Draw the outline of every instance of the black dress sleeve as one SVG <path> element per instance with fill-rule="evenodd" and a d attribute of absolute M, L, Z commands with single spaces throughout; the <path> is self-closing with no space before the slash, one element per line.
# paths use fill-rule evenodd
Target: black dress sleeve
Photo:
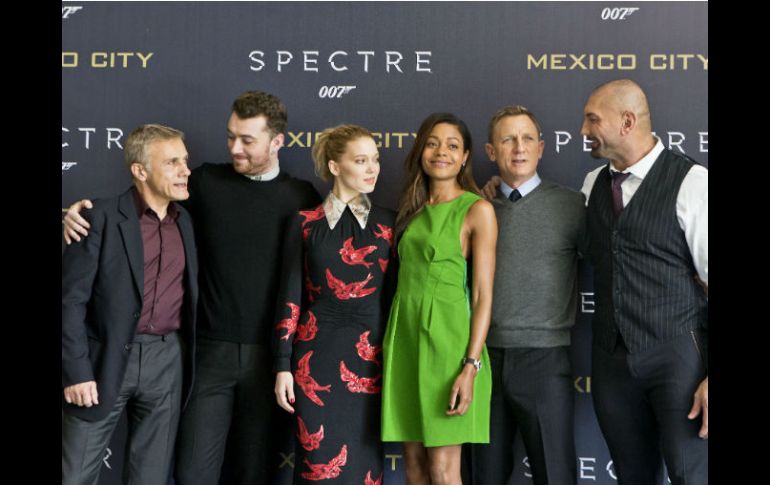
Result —
<path fill-rule="evenodd" d="M 389 317 L 391 304 L 396 292 L 397 284 L 397 279 L 399 267 L 399 260 L 395 243 L 393 241 L 388 256 L 388 261 L 385 272 L 382 286 L 381 305 L 381 313 L 384 322 L 387 322 Z M 395 212 L 385 209 L 385 224 L 391 228 L 395 228 Z"/>
<path fill-rule="evenodd" d="M 276 317 L 272 338 L 273 362 L 273 372 L 290 371 L 293 342 L 303 304 L 303 272 L 304 250 L 301 224 L 302 220 L 299 214 L 295 214 L 287 226 L 283 248 L 283 260 L 282 264 L 278 299 L 275 313 Z"/>

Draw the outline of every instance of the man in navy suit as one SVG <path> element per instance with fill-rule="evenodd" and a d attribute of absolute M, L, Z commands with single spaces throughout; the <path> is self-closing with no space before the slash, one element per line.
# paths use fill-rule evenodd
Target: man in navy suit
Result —
<path fill-rule="evenodd" d="M 62 484 L 94 484 L 98 482 L 102 459 L 123 410 L 127 412 L 129 432 L 123 482 L 141 484 L 167 484 L 180 413 L 187 398 L 194 373 L 195 313 L 197 298 L 197 262 L 192 224 L 188 212 L 174 202 L 188 199 L 188 156 L 180 130 L 148 123 L 130 133 L 125 145 L 125 159 L 135 184 L 120 196 L 94 201 L 93 208 L 83 213 L 91 225 L 90 236 L 67 247 L 62 258 Z"/>

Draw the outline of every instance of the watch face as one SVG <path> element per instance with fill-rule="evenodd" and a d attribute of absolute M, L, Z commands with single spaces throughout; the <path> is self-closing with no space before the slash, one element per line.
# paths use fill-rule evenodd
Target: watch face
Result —
<path fill-rule="evenodd" d="M 481 369 L 481 362 L 482 361 L 467 357 L 463 359 L 462 363 L 463 365 L 468 364 L 472 364 L 477 371 Z"/>

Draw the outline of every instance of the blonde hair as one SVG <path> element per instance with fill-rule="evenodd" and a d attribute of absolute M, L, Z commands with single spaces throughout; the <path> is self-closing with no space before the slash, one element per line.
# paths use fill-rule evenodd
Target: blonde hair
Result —
<path fill-rule="evenodd" d="M 328 163 L 331 159 L 337 161 L 346 151 L 348 142 L 364 137 L 374 138 L 368 129 L 357 125 L 349 124 L 344 124 L 325 129 L 318 137 L 312 147 L 312 156 L 315 168 L 315 172 L 323 181 L 329 181 L 333 179 L 333 175 L 329 168 Z"/>
<path fill-rule="evenodd" d="M 146 167 L 148 163 L 146 152 L 147 145 L 160 140 L 179 139 L 184 140 L 184 133 L 174 128 L 158 124 L 146 124 L 138 127 L 130 133 L 125 142 L 124 155 L 126 165 L 130 168 L 133 163 L 139 163 Z"/>

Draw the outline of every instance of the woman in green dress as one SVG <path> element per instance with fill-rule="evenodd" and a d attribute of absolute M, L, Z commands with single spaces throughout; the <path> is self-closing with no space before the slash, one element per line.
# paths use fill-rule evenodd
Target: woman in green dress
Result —
<path fill-rule="evenodd" d="M 424 120 L 405 162 L 406 184 L 400 199 L 396 227 L 400 264 L 397 289 L 392 306 L 384 340 L 382 440 L 404 442 L 407 484 L 460 484 L 461 443 L 488 443 L 491 379 L 485 341 L 490 322 L 497 233 L 497 226 L 493 206 L 482 198 L 472 176 L 471 163 L 472 142 L 469 130 L 463 121 L 448 113 L 434 113 Z"/>

